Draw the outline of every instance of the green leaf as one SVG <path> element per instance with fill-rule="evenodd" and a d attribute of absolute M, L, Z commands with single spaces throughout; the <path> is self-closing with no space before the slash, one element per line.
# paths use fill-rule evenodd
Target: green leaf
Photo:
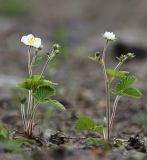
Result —
<path fill-rule="evenodd" d="M 33 97 L 39 102 L 45 102 L 49 96 L 51 96 L 55 94 L 55 90 L 49 86 L 41 86 L 33 93 Z"/>
<path fill-rule="evenodd" d="M 106 140 L 96 138 L 88 138 L 86 141 L 87 144 L 92 145 L 103 145 L 108 143 L 105 141 Z"/>
<path fill-rule="evenodd" d="M 16 145 L 19 145 L 26 142 L 33 142 L 33 140 L 24 138 L 17 138 L 19 139 L 14 139 L 10 142 Z"/>
<path fill-rule="evenodd" d="M 106 70 L 109 75 L 113 77 L 125 78 L 126 76 L 126 74 L 130 73 L 126 71 L 122 71 L 114 70 L 109 68 Z"/>
<path fill-rule="evenodd" d="M 9 138 L 9 131 L 5 128 L 2 126 L 0 126 L 0 140 L 8 140 Z"/>
<path fill-rule="evenodd" d="M 95 62 L 100 62 L 101 60 L 101 58 L 100 53 L 96 53 L 95 56 L 88 56 L 89 59 Z"/>
<path fill-rule="evenodd" d="M 124 96 L 134 97 L 138 98 L 142 96 L 142 94 L 138 89 L 134 88 L 128 88 L 121 93 L 123 97 Z"/>
<path fill-rule="evenodd" d="M 55 100 L 48 100 L 47 103 L 53 107 L 61 110 L 65 110 L 65 107 L 59 102 Z"/>
<path fill-rule="evenodd" d="M 98 125 L 94 127 L 94 131 L 95 131 L 99 133 L 103 133 L 104 127 L 103 125 Z"/>
<path fill-rule="evenodd" d="M 96 123 L 90 118 L 86 116 L 80 116 L 78 120 L 76 121 L 75 128 L 79 130 L 94 130 L 94 129 L 96 125 Z"/>
<path fill-rule="evenodd" d="M 135 76 L 128 76 L 119 81 L 119 83 L 115 86 L 116 87 L 112 89 L 112 93 L 120 95 L 123 91 L 129 87 L 131 86 L 129 85 L 131 85 L 135 82 L 136 78 Z"/>
<path fill-rule="evenodd" d="M 30 78 L 28 78 L 22 82 L 17 85 L 20 89 L 21 88 L 31 90 L 37 87 L 39 87 L 37 86 L 41 84 L 41 78 L 43 78 L 39 75 L 34 75 Z"/>
<path fill-rule="evenodd" d="M 88 56 L 89 59 L 93 61 L 97 62 L 97 58 L 94 56 Z"/>
<path fill-rule="evenodd" d="M 42 76 L 41 78 L 41 75 L 34 75 L 30 78 L 28 79 L 30 79 L 35 83 L 37 83 L 40 79 L 41 81 Z"/>
<path fill-rule="evenodd" d="M 35 60 L 33 61 L 32 66 L 36 66 L 40 64 L 41 64 L 43 58 L 41 57 L 43 56 L 36 56 Z"/>
<path fill-rule="evenodd" d="M 40 84 L 42 86 L 55 86 L 59 84 L 57 83 L 55 83 L 51 81 L 47 80 L 42 80 Z"/>
<path fill-rule="evenodd" d="M 21 88 L 29 90 L 34 90 L 41 86 L 50 86 L 50 87 L 58 85 L 57 83 L 53 83 L 53 82 L 47 80 L 43 80 L 41 76 L 42 75 L 35 75 L 30 78 L 28 78 L 22 82 L 17 85 L 20 89 Z"/>

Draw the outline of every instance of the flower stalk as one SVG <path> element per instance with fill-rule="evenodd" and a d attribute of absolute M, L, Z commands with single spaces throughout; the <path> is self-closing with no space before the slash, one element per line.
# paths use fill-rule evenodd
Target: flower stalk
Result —
<path fill-rule="evenodd" d="M 108 40 L 106 40 L 103 51 L 102 56 L 101 63 L 103 70 L 104 79 L 105 83 L 106 98 L 106 119 L 107 121 L 105 134 L 104 135 L 106 136 L 104 136 L 108 141 L 110 137 L 110 130 L 109 126 L 110 122 L 110 111 L 111 113 L 110 106 L 111 108 L 110 99 L 110 88 L 109 84 L 108 77 L 106 70 L 106 65 L 105 61 L 106 51 L 108 43 Z"/>

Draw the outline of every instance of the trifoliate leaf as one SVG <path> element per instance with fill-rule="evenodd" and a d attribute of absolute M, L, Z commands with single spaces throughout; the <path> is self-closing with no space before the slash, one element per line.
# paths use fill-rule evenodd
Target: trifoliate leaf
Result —
<path fill-rule="evenodd" d="M 53 83 L 53 82 L 47 80 L 43 80 L 41 76 L 39 75 L 35 75 L 30 78 L 28 78 L 22 82 L 17 85 L 20 89 L 21 88 L 29 90 L 34 90 L 41 86 L 50 86 L 50 87 L 58 85 L 57 83 Z"/>
<path fill-rule="evenodd" d="M 49 96 L 51 96 L 55 94 L 55 90 L 49 86 L 43 86 L 39 87 L 33 94 L 33 97 L 39 102 L 45 102 Z"/>
<path fill-rule="evenodd" d="M 48 104 L 55 108 L 62 110 L 65 110 L 65 108 L 61 103 L 56 100 L 48 100 L 47 103 Z"/>
<path fill-rule="evenodd" d="M 90 118 L 86 116 L 80 116 L 78 120 L 77 120 L 75 124 L 75 128 L 79 130 L 93 130 L 96 125 L 96 123 Z"/>
<path fill-rule="evenodd" d="M 41 80 L 42 77 L 39 75 L 34 75 L 31 77 L 26 79 L 22 82 L 17 85 L 20 89 L 21 88 L 31 90 L 35 89 L 39 84 L 40 86 Z"/>

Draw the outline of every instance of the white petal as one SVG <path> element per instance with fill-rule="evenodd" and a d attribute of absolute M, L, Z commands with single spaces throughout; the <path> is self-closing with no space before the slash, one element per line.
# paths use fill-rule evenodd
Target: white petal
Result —
<path fill-rule="evenodd" d="M 39 48 L 41 45 L 41 39 L 39 38 L 35 38 L 35 42 L 33 46 L 37 48 Z"/>
<path fill-rule="evenodd" d="M 34 36 L 33 34 L 29 34 L 28 36 L 27 34 L 27 38 L 35 37 Z"/>
<path fill-rule="evenodd" d="M 25 44 L 27 44 L 27 38 L 28 40 L 27 36 L 23 36 L 21 39 L 21 42 Z"/>

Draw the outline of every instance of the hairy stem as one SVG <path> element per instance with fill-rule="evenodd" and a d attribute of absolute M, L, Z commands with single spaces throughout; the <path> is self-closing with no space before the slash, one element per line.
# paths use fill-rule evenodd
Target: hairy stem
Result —
<path fill-rule="evenodd" d="M 110 106 L 111 108 L 110 103 L 110 88 L 108 80 L 107 72 L 106 71 L 105 56 L 107 47 L 108 41 L 106 41 L 104 47 L 102 57 L 102 62 L 101 60 L 102 64 L 101 62 L 102 65 L 104 77 L 105 83 L 106 97 L 106 111 L 107 125 L 107 129 L 105 134 L 104 134 L 108 141 L 110 138 L 110 127 L 109 129 L 110 121 L 110 112 L 111 114 Z"/>
<path fill-rule="evenodd" d="M 31 128 L 30 130 L 31 126 L 31 121 L 30 121 L 33 104 L 33 101 L 32 90 L 29 90 L 28 96 L 28 100 L 27 113 L 27 122 L 26 126 L 27 124 L 25 132 L 30 135 L 31 133 Z M 29 47 L 28 52 L 28 67 L 29 77 L 32 77 L 32 66 L 31 51 L 31 47 Z"/>
<path fill-rule="evenodd" d="M 123 63 L 124 62 L 119 62 L 114 69 L 115 70 L 117 70 Z"/>
<path fill-rule="evenodd" d="M 116 96 L 113 106 L 111 117 L 110 122 L 110 133 L 112 131 L 114 120 L 115 119 L 116 111 L 119 100 L 121 96 Z"/>
<path fill-rule="evenodd" d="M 32 71 L 31 60 L 31 47 L 29 47 L 28 52 L 28 65 L 29 77 L 33 76 L 32 75 Z"/>
<path fill-rule="evenodd" d="M 42 72 L 41 70 L 41 75 L 42 77 L 47 68 L 49 61 L 50 61 L 54 58 L 55 54 L 53 50 L 50 55 L 49 57 L 48 55 L 48 58 L 44 66 L 43 67 Z"/>
<path fill-rule="evenodd" d="M 34 62 L 38 54 L 38 51 L 34 51 L 36 52 L 34 53 L 31 61 L 31 68 L 33 66 L 33 62 Z"/>
<path fill-rule="evenodd" d="M 102 54 L 102 58 L 105 62 L 106 51 L 108 43 L 108 40 L 106 40 L 104 46 Z"/>
<path fill-rule="evenodd" d="M 110 88 L 107 75 L 106 70 L 105 62 L 102 60 L 102 64 L 104 75 L 105 83 L 106 97 L 106 115 L 107 119 L 106 117 L 107 121 L 107 135 L 106 133 L 107 136 L 108 141 L 110 137 L 110 127 L 109 129 L 110 121 L 110 111 L 111 113 L 110 108 Z"/>
<path fill-rule="evenodd" d="M 47 68 L 48 64 L 50 59 L 48 58 L 42 70 L 41 75 L 42 77 L 44 73 Z"/>
<path fill-rule="evenodd" d="M 26 130 L 26 120 L 25 109 L 25 105 L 23 104 L 21 104 L 21 114 L 24 127 L 24 130 Z"/>

